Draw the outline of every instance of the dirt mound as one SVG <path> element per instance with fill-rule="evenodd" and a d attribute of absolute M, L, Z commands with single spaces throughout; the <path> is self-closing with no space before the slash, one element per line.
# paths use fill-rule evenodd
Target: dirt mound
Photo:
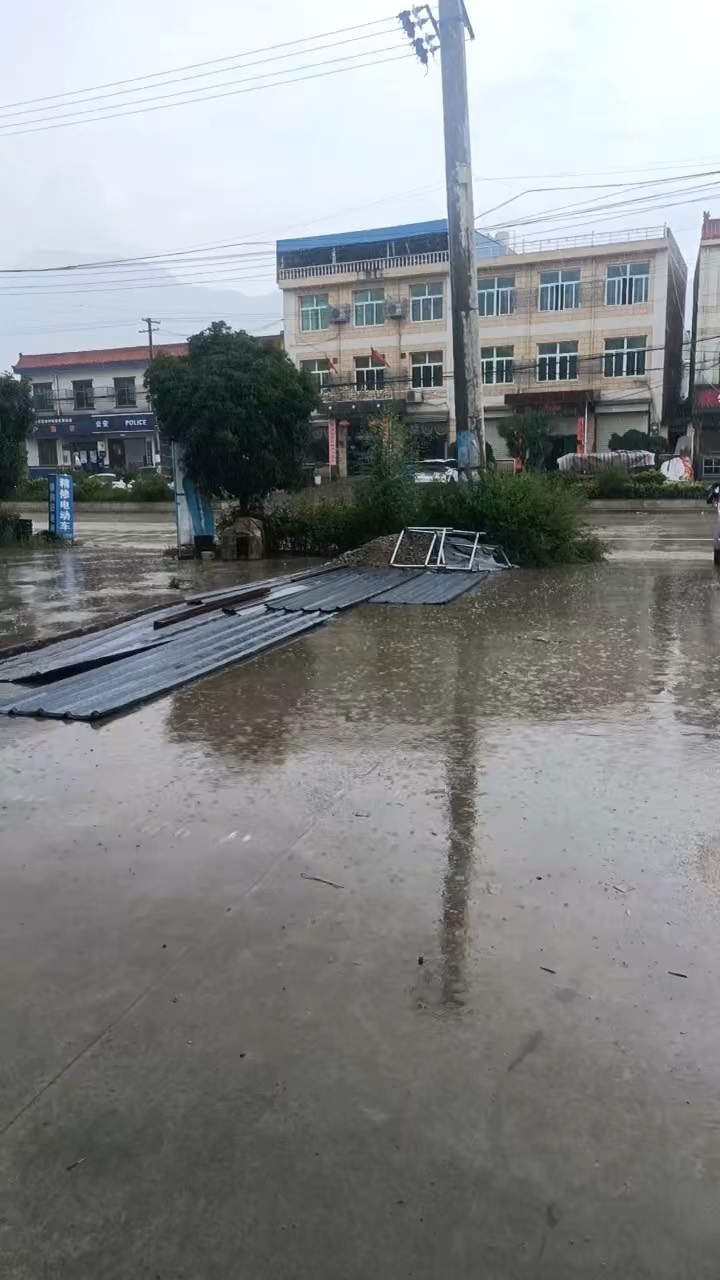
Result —
<path fill-rule="evenodd" d="M 335 559 L 332 563 L 340 565 L 355 565 L 369 567 L 388 567 L 397 539 L 397 533 L 376 538 L 359 547 L 344 553 Z"/>

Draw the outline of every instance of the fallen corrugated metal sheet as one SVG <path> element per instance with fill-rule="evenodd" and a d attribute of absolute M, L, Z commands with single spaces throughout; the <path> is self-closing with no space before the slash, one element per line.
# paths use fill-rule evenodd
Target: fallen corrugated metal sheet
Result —
<path fill-rule="evenodd" d="M 62 639 L 31 651 L 15 655 L 0 662 L 0 682 L 20 681 L 49 674 L 53 672 L 102 660 L 115 655 L 119 656 L 131 653 L 166 642 L 167 637 L 153 631 L 154 619 L 167 616 L 173 610 L 165 608 L 138 618 L 70 639 Z"/>
<path fill-rule="evenodd" d="M 211 626 L 195 626 L 170 639 L 165 644 L 129 656 L 115 663 L 92 669 L 49 684 L 34 692 L 24 691 L 0 703 L 0 714 L 38 716 L 65 719 L 95 720 L 117 713 L 202 676 L 255 655 L 328 621 L 331 616 L 324 613 L 278 613 L 261 606 L 251 612 L 214 618 Z"/>
<path fill-rule="evenodd" d="M 409 578 L 417 576 L 415 572 L 378 568 L 352 568 L 339 570 L 323 576 L 320 581 L 310 581 L 305 589 L 287 597 L 269 601 L 269 606 L 272 610 L 299 611 L 319 610 L 325 612 L 342 610 L 369 600 L 397 584 L 400 576 Z"/>
<path fill-rule="evenodd" d="M 474 589 L 490 575 L 486 572 L 474 572 L 427 570 L 418 575 L 402 573 L 404 580 L 372 599 L 372 604 L 419 605 L 443 605 Z"/>

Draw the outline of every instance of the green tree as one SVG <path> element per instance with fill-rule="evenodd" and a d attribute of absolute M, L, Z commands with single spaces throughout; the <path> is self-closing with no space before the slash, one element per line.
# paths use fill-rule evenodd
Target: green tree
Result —
<path fill-rule="evenodd" d="M 530 410 L 519 415 L 509 423 L 498 425 L 499 433 L 505 442 L 512 457 L 521 460 L 524 470 L 540 470 L 544 468 L 548 458 L 551 444 L 551 416 L 542 410 Z"/>
<path fill-rule="evenodd" d="M 301 481 L 301 467 L 309 433 L 308 420 L 319 399 L 309 378 L 296 370 L 284 353 L 241 331 L 234 331 L 223 322 L 217 322 L 189 339 L 189 356 L 180 358 L 160 355 L 148 367 L 145 382 L 164 434 L 183 445 L 186 473 L 206 496 L 228 496 L 237 499 L 242 511 L 257 511 L 270 491 L 298 487 Z"/>
<path fill-rule="evenodd" d="M 656 454 L 669 452 L 669 444 L 667 439 L 659 435 L 651 435 L 635 429 L 630 429 L 623 433 L 613 433 L 609 440 L 609 447 L 610 451 L 629 450 L 643 450 L 652 452 Z"/>
<path fill-rule="evenodd" d="M 27 463 L 26 439 L 34 419 L 28 384 L 7 374 L 0 376 L 0 498 L 8 498 L 24 475 Z"/>

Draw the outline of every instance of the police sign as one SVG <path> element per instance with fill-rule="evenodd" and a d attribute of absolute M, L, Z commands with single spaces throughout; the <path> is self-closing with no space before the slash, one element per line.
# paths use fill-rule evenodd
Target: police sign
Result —
<path fill-rule="evenodd" d="M 56 537 L 69 540 L 73 540 L 74 528 L 73 511 L 74 507 L 73 492 L 73 480 L 69 474 L 55 473 L 48 476 L 48 528 L 50 533 Z"/>

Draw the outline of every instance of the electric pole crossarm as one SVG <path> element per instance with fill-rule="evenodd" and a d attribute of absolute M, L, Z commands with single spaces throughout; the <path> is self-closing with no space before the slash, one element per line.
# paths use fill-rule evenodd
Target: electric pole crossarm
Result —
<path fill-rule="evenodd" d="M 148 344 L 150 361 L 152 361 L 154 357 L 153 334 L 156 329 L 160 327 L 160 322 L 149 317 L 142 317 L 143 322 L 147 327 Z M 142 330 L 138 332 L 143 332 Z"/>

